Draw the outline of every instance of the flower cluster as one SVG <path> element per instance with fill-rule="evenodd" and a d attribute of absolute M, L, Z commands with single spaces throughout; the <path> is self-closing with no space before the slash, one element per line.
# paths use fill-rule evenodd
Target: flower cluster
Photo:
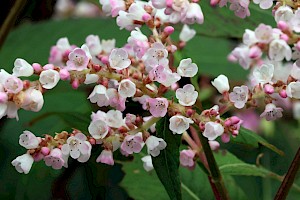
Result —
<path fill-rule="evenodd" d="M 60 80 L 67 81 L 76 89 L 83 85 L 91 85 L 92 91 L 86 99 L 100 108 L 92 114 L 88 130 L 74 130 L 70 133 L 64 131 L 53 137 L 47 134 L 43 139 L 28 131 L 24 131 L 19 140 L 20 145 L 27 149 L 27 153 L 16 158 L 12 163 L 20 173 L 28 173 L 34 161 L 44 160 L 46 165 L 56 169 L 68 166 L 68 157 L 87 163 L 91 155 L 92 146 L 101 145 L 102 151 L 95 161 L 110 165 L 114 164 L 113 152 L 119 149 L 124 156 L 140 153 L 145 145 L 149 154 L 142 158 L 145 170 L 149 171 L 153 168 L 151 158 L 159 155 L 168 145 L 163 139 L 155 136 L 155 124 L 163 117 L 169 117 L 169 129 L 175 134 L 180 134 L 190 147 L 180 152 L 180 164 L 191 169 L 195 166 L 195 160 L 202 157 L 200 139 L 195 127 L 199 129 L 203 137 L 207 138 L 212 149 L 217 150 L 220 145 L 216 140 L 220 137 L 222 142 L 229 142 L 231 137 L 237 137 L 243 120 L 236 116 L 225 118 L 221 115 L 233 106 L 239 109 L 246 107 L 255 107 L 261 104 L 265 105 L 265 109 L 260 116 L 272 121 L 282 116 L 283 109 L 279 105 L 280 99 L 300 99 L 300 45 L 299 36 L 294 34 L 299 32 L 299 10 L 285 6 L 277 6 L 274 10 L 278 28 L 274 29 L 261 23 L 254 31 L 246 30 L 243 39 L 243 44 L 233 50 L 228 58 L 232 61 L 238 62 L 246 69 L 252 69 L 248 84 L 233 87 L 231 93 L 228 78 L 224 75 L 219 76 L 210 83 L 222 94 L 221 104 L 208 109 L 203 109 L 199 97 L 199 90 L 192 84 L 182 84 L 198 74 L 198 66 L 188 57 L 174 63 L 174 55 L 177 50 L 184 48 L 185 44 L 197 33 L 186 24 L 202 24 L 204 19 L 201 8 L 197 1 L 179 0 L 154 0 L 148 1 L 100 0 L 103 12 L 116 18 L 118 26 L 131 32 L 126 44 L 119 48 L 115 46 L 116 39 L 102 40 L 97 35 L 89 35 L 82 46 L 70 45 L 68 38 L 60 38 L 50 51 L 49 63 L 43 66 L 37 63 L 31 65 L 22 59 L 16 59 L 12 75 L 1 69 L 0 74 L 0 118 L 6 115 L 10 118 L 17 118 L 17 112 L 19 108 L 36 112 L 43 107 L 43 93 L 55 87 Z M 248 9 L 249 0 L 230 0 L 230 8 L 241 18 L 251 15 Z M 141 105 L 143 109 L 139 115 L 126 112 L 126 104 L 129 100 Z M 175 42 L 170 37 L 175 29 L 170 24 L 180 23 L 184 24 L 179 35 L 179 41 Z M 263 9 L 272 7 L 273 1 L 266 0 L 261 1 L 255 0 Z M 22 80 L 19 77 L 28 77 L 34 74 L 39 77 L 36 81 Z M 283 66 L 280 62 L 285 59 L 296 61 L 289 66 Z M 148 36 L 139 28 L 146 25 L 152 33 Z M 226 5 L 228 1 L 212 1 L 212 4 Z M 298 113 L 294 115 L 299 117 L 299 102 L 295 102 Z M 166 96 L 167 92 L 173 93 L 172 98 Z M 263 58 L 263 53 L 267 54 L 269 58 Z"/>

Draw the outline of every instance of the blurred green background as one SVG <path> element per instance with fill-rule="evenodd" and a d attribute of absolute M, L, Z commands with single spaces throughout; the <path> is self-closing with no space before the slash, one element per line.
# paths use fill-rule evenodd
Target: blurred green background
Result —
<path fill-rule="evenodd" d="M 37 113 L 19 110 L 20 121 L 5 118 L 0 120 L 0 178 L 0 199 L 132 199 L 169 199 L 162 185 L 159 181 L 154 171 L 148 173 L 143 170 L 140 154 L 134 159 L 130 158 L 125 160 L 121 157 L 114 167 L 95 163 L 96 157 L 100 154 L 100 149 L 93 149 L 93 156 L 88 163 L 83 164 L 73 161 L 69 163 L 69 168 L 57 171 L 45 166 L 43 162 L 35 163 L 28 175 L 19 174 L 10 163 L 16 157 L 26 152 L 18 144 L 18 139 L 23 130 L 29 130 L 37 135 L 50 134 L 70 129 L 75 121 L 65 119 L 58 115 L 50 115 L 44 119 L 39 117 L 50 112 L 66 112 L 88 118 L 93 108 L 86 99 L 89 91 L 88 87 L 73 91 L 68 83 L 64 82 L 59 84 L 54 90 L 44 94 L 45 103 L 41 112 Z M 51 19 L 56 1 L 50 0 L 41 1 L 35 0 L 28 0 L 0 51 L 0 67 L 11 72 L 15 58 L 23 58 L 30 63 L 37 62 L 43 64 L 47 63 L 50 48 L 61 37 L 68 37 L 71 44 L 81 45 L 89 34 L 99 35 L 101 39 L 117 38 L 117 46 L 121 46 L 126 42 L 129 32 L 120 30 L 115 24 L 115 20 L 101 17 L 89 18 L 71 18 L 60 20 Z M 223 74 L 227 75 L 233 83 L 242 82 L 246 80 L 247 71 L 236 65 L 228 62 L 225 56 L 239 43 L 245 28 L 254 29 L 260 22 L 275 26 L 271 11 L 263 11 L 255 6 L 251 6 L 251 16 L 245 20 L 238 19 L 229 9 L 212 8 L 204 1 L 201 5 L 205 18 L 205 24 L 193 26 L 197 31 L 197 35 L 187 46 L 181 56 L 190 57 L 198 64 L 200 73 L 200 80 L 204 80 Z M 287 170 L 299 145 L 300 137 L 299 123 L 288 116 L 278 123 L 265 123 L 260 133 L 270 142 L 285 152 L 285 156 L 280 156 L 263 147 L 255 149 L 235 144 L 221 145 L 236 155 L 239 159 L 255 164 L 257 156 L 261 153 L 265 154 L 260 160 L 260 164 L 278 174 L 283 175 Z M 273 199 L 281 182 L 259 177 L 245 176 L 227 176 L 225 183 L 229 188 L 232 199 Z M 205 200 L 214 199 L 206 175 L 197 167 L 194 172 L 180 168 L 180 172 L 183 185 L 183 199 L 195 199 L 188 190 Z M 1 22 L 2 24 L 15 1 L 1 1 Z M 295 190 L 291 190 L 288 199 L 300 199 L 300 195 Z M 299 176 L 296 182 L 300 184 Z M 178 35 L 177 31 L 174 36 Z"/>

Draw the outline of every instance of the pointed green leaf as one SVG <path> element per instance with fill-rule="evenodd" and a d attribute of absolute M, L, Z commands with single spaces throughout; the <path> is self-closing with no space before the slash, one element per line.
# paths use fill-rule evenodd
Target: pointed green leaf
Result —
<path fill-rule="evenodd" d="M 157 137 L 164 139 L 167 144 L 166 148 L 160 152 L 159 156 L 155 157 L 152 157 L 152 162 L 156 172 L 160 180 L 164 186 L 171 200 L 178 200 L 182 199 L 181 194 L 181 184 L 178 170 L 179 164 L 179 148 L 181 141 L 181 135 L 173 134 L 169 127 L 169 117 L 165 117 L 161 119 L 156 123 L 156 129 Z"/>
<path fill-rule="evenodd" d="M 273 145 L 269 143 L 263 138 L 257 134 L 252 131 L 245 128 L 241 127 L 239 133 L 240 134 L 236 137 L 231 139 L 232 142 L 248 145 L 256 148 L 259 147 L 259 144 L 264 146 L 275 152 L 280 155 L 284 155 L 284 152 L 279 149 Z"/>
<path fill-rule="evenodd" d="M 33 119 L 29 124 L 32 125 L 37 122 L 43 119 L 47 118 L 51 116 L 57 116 L 61 118 L 66 125 L 70 128 L 78 129 L 84 133 L 87 133 L 87 130 L 90 123 L 90 117 L 81 113 L 77 112 L 47 112 Z"/>
<path fill-rule="evenodd" d="M 226 37 L 241 38 L 243 34 L 245 29 L 254 29 L 261 23 L 267 24 L 275 26 L 275 21 L 273 16 L 271 10 L 263 10 L 258 7 L 258 5 L 250 4 L 249 7 L 251 16 L 244 19 L 238 18 L 240 17 L 235 16 L 234 12 L 227 7 L 220 8 L 220 7 L 211 7 L 209 1 L 201 1 L 200 5 L 201 5 L 205 19 L 203 24 L 201 26 L 197 25 L 192 26 L 197 30 L 198 35 L 205 35 L 211 37 Z"/>
<path fill-rule="evenodd" d="M 281 182 L 283 179 L 283 177 L 263 167 L 259 167 L 253 164 L 250 164 L 246 163 L 239 159 L 234 155 L 229 152 L 224 153 L 226 154 L 219 153 L 215 153 L 214 155 L 218 165 L 221 173 L 224 175 L 231 175 L 236 176 L 234 175 L 241 176 L 254 176 L 266 178 L 270 178 Z M 293 184 L 293 188 L 297 190 L 298 191 L 300 191 L 300 187 L 296 184 Z"/>

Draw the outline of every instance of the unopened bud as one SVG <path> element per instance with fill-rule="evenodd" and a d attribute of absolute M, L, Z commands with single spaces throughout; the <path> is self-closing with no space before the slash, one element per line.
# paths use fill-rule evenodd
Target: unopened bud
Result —
<path fill-rule="evenodd" d="M 261 49 L 259 47 L 255 46 L 254 46 L 250 48 L 249 52 L 249 56 L 251 59 L 255 59 L 261 57 L 262 53 Z"/>
<path fill-rule="evenodd" d="M 274 87 L 272 85 L 268 84 L 267 83 L 264 87 L 264 92 L 267 94 L 273 94 L 274 92 Z"/>
<path fill-rule="evenodd" d="M 65 69 L 61 69 L 59 72 L 61 80 L 68 80 L 70 78 L 70 74 L 68 70 Z"/>
<path fill-rule="evenodd" d="M 281 34 L 280 36 L 280 40 L 281 39 L 285 41 L 288 42 L 289 38 L 289 36 L 285 34 Z"/>
<path fill-rule="evenodd" d="M 287 95 L 286 90 L 281 90 L 279 93 L 279 95 L 283 98 L 287 98 Z"/>

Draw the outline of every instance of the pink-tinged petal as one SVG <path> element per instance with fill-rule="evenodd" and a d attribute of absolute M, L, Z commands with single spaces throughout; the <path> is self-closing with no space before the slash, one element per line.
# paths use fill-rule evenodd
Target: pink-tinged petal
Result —
<path fill-rule="evenodd" d="M 85 141 L 84 142 L 80 142 L 82 143 L 78 145 L 78 147 L 79 151 L 83 154 L 88 154 L 91 150 L 89 143 L 90 142 Z"/>

